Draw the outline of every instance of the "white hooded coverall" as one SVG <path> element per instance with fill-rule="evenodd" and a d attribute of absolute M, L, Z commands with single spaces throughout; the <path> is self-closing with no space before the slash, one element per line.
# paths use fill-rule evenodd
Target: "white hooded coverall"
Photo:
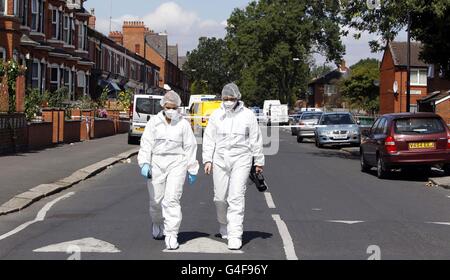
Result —
<path fill-rule="evenodd" d="M 263 143 L 262 134 L 257 121 L 256 117 L 253 112 L 245 107 L 240 100 L 235 110 L 227 112 L 223 106 L 211 115 L 207 126 L 205 130 L 203 141 L 203 163 L 213 162 L 214 201 L 216 206 L 218 223 L 227 225 L 227 230 L 228 238 L 242 238 L 245 204 L 246 183 L 249 176 L 253 157 L 255 166 L 264 166 Z"/>
<path fill-rule="evenodd" d="M 199 163 L 196 159 L 197 147 L 197 143 L 189 123 L 185 119 L 173 120 L 168 124 L 162 111 L 154 117 L 150 119 L 145 128 L 141 141 L 141 146 L 138 156 L 138 163 L 141 168 L 146 163 L 151 166 L 152 179 L 148 181 L 148 186 L 150 198 L 150 213 L 153 223 L 158 224 L 164 223 L 164 234 L 167 236 L 173 236 L 177 237 L 182 218 L 180 202 L 187 171 L 193 175 L 197 175 L 199 167 Z"/>

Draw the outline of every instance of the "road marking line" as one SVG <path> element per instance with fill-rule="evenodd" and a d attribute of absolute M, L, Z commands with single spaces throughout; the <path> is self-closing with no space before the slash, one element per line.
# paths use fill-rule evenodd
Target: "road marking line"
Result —
<path fill-rule="evenodd" d="M 426 223 L 440 225 L 445 225 L 450 226 L 450 222 L 428 222 Z"/>
<path fill-rule="evenodd" d="M 362 223 L 365 221 L 354 221 L 338 220 L 329 220 L 326 222 L 337 223 L 342 223 L 351 225 L 353 224 Z"/>
<path fill-rule="evenodd" d="M 267 204 L 270 209 L 275 209 L 276 207 L 271 194 L 270 192 L 264 192 L 264 194 Z"/>
<path fill-rule="evenodd" d="M 76 193 L 74 192 L 70 192 L 65 195 L 61 196 L 50 202 L 45 205 L 38 213 L 35 219 L 32 221 L 27 222 L 19 226 L 13 230 L 0 236 L 0 240 L 6 239 L 6 238 L 11 236 L 23 230 L 29 226 L 33 224 L 44 220 L 47 213 L 56 203 L 60 201 L 70 197 Z"/>
<path fill-rule="evenodd" d="M 91 238 L 87 238 L 76 240 L 60 243 L 50 245 L 37 249 L 33 250 L 33 252 L 67 252 L 71 248 L 78 248 L 79 252 L 88 253 L 117 253 L 121 252 L 116 246 L 110 243 L 90 237 Z"/>
<path fill-rule="evenodd" d="M 281 235 L 287 260 L 298 260 L 298 258 L 295 252 L 295 250 L 292 238 L 288 230 L 286 223 L 281 219 L 280 215 L 272 215 L 272 217 L 276 223 L 277 226 L 280 234 Z"/>
<path fill-rule="evenodd" d="M 322 209 L 320 208 L 313 208 L 312 211 L 322 211 Z"/>

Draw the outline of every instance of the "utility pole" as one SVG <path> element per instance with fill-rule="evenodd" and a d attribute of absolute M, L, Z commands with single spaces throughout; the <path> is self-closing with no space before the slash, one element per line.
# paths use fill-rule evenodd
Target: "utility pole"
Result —
<path fill-rule="evenodd" d="M 144 34 L 144 77 L 143 90 L 143 94 L 146 94 L 147 75 L 147 65 L 146 52 L 147 38 L 147 34 Z"/>
<path fill-rule="evenodd" d="M 407 79 L 406 106 L 406 112 L 410 112 L 411 94 L 411 85 L 410 87 L 411 80 L 411 76 L 410 78 L 411 72 L 411 35 L 410 31 L 411 27 L 411 15 L 409 9 L 408 12 L 408 19 L 407 40 Z"/>

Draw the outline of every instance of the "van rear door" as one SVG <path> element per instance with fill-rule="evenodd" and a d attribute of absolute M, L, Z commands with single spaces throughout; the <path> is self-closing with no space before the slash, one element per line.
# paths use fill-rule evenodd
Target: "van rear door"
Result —
<path fill-rule="evenodd" d="M 160 105 L 160 99 L 156 99 L 152 98 L 149 96 L 135 96 L 134 106 L 133 119 L 133 123 L 143 123 L 143 124 L 147 123 L 151 116 L 153 116 L 159 113 L 162 109 Z"/>

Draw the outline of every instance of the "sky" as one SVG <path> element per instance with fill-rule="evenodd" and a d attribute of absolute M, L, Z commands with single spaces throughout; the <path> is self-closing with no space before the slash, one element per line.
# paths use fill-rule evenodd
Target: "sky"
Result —
<path fill-rule="evenodd" d="M 156 32 L 166 32 L 169 36 L 169 44 L 173 45 L 178 44 L 179 48 L 179 54 L 183 55 L 197 46 L 198 38 L 202 36 L 223 38 L 225 34 L 226 20 L 235 8 L 243 8 L 251 1 L 247 0 L 173 0 L 169 1 L 157 0 L 89 0 L 84 4 L 87 11 L 94 7 L 97 20 L 96 25 L 96 29 L 107 35 L 110 30 L 110 17 L 112 18 L 111 25 L 112 31 L 121 30 L 122 22 L 128 20 L 143 20 L 148 27 Z M 370 57 L 380 59 L 382 58 L 382 53 L 371 53 L 368 42 L 377 37 L 365 33 L 359 41 L 350 36 L 342 38 L 346 48 L 346 54 L 344 58 L 348 66 L 353 65 L 361 59 Z M 323 64 L 326 60 L 322 57 L 316 55 L 315 59 L 317 64 Z"/>

